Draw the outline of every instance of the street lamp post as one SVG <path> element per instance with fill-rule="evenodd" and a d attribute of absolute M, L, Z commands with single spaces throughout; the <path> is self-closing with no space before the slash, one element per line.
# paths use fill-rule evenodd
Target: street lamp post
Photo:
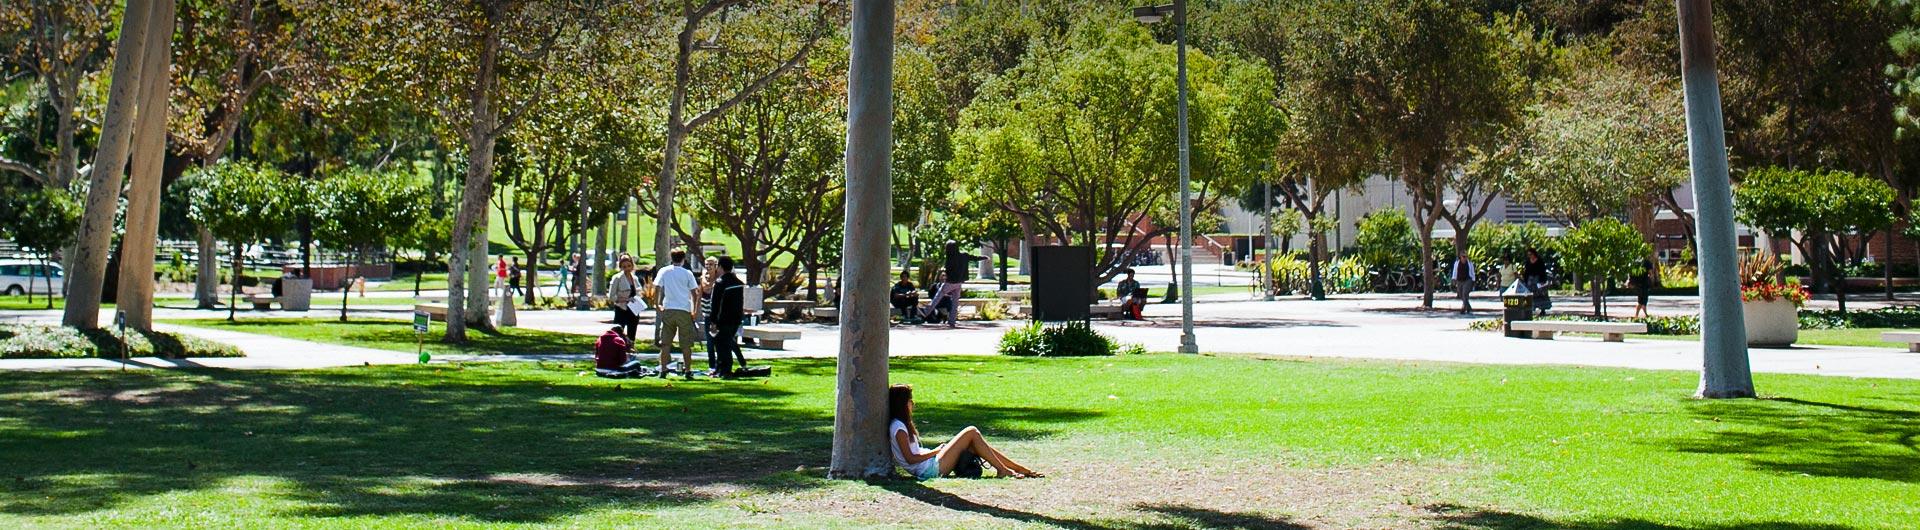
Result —
<path fill-rule="evenodd" d="M 1177 80 L 1178 103 L 1177 112 L 1179 154 L 1178 158 L 1179 184 L 1181 277 L 1178 281 L 1182 296 L 1182 333 L 1179 353 L 1198 354 L 1193 327 L 1192 236 L 1192 211 L 1190 185 L 1187 85 L 1185 0 L 1175 0 L 1170 4 L 1134 7 L 1131 12 L 1139 22 L 1149 24 L 1156 23 L 1171 15 L 1175 24 L 1178 71 Z"/>
<path fill-rule="evenodd" d="M 1273 301 L 1273 291 L 1270 278 L 1274 256 L 1273 241 L 1275 237 L 1273 226 L 1271 184 L 1270 180 L 1263 183 L 1263 216 L 1264 224 L 1263 247 L 1265 258 L 1256 280 L 1262 283 L 1259 287 L 1264 294 L 1264 301 Z"/>

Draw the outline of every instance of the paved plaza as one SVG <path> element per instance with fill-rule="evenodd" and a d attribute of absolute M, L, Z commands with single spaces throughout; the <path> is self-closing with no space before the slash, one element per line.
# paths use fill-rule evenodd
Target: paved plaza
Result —
<path fill-rule="evenodd" d="M 1550 341 L 1507 338 L 1497 333 L 1467 330 L 1469 322 L 1497 316 L 1498 301 L 1485 292 L 1475 302 L 1478 312 L 1465 316 L 1451 310 L 1419 311 L 1417 295 L 1343 295 L 1320 302 L 1291 297 L 1273 301 L 1254 300 L 1249 294 L 1203 295 L 1195 304 L 1197 340 L 1203 352 L 1222 354 L 1452 362 L 1517 365 L 1572 365 L 1696 371 L 1702 362 L 1697 342 L 1632 337 L 1624 343 L 1604 343 L 1593 337 L 1565 337 Z M 229 331 L 163 325 L 163 330 L 229 343 L 246 352 L 247 357 L 192 359 L 135 358 L 127 364 L 133 368 L 195 367 L 278 369 L 418 362 L 415 354 L 319 343 Z M 1755 372 L 1920 379 L 1920 356 L 1889 345 L 1885 348 L 1821 346 L 1750 350 Z M 891 335 L 892 355 L 992 355 L 1004 331 L 1022 321 L 963 322 L 957 327 L 896 325 Z M 588 358 L 592 337 L 608 328 L 611 314 L 603 312 L 519 310 L 520 327 L 582 335 L 578 350 L 503 356 L 435 355 L 435 362 L 470 362 L 491 360 Z M 1145 321 L 1095 321 L 1093 327 L 1123 342 L 1141 344 L 1151 351 L 1174 351 L 1180 336 L 1179 304 L 1155 304 L 1147 307 Z M 803 338 L 787 342 L 783 351 L 748 349 L 751 357 L 832 357 L 838 353 L 838 327 L 830 324 L 778 324 L 803 330 Z M 0 359 L 0 370 L 121 368 L 121 361 L 105 359 Z M 356 319 L 404 319 L 410 315 L 407 306 L 356 306 L 350 310 Z M 318 307 L 308 312 L 240 312 L 240 318 L 336 318 L 337 311 Z M 1694 297 L 1655 298 L 1654 311 L 1660 314 L 1695 313 Z M 158 319 L 223 318 L 226 312 L 163 307 L 155 312 Z M 3 311 L 0 322 L 56 323 L 57 312 Z M 1569 297 L 1555 302 L 1560 309 L 1585 310 L 1587 300 Z M 1609 310 L 1618 314 L 1631 312 L 1624 299 L 1616 299 Z M 1875 307 L 1885 302 L 1854 301 L 1853 308 Z M 371 296 L 411 295 L 410 293 L 367 293 Z M 1904 294 L 1899 304 L 1920 301 Z M 1814 301 L 1815 307 L 1832 306 L 1832 301 Z M 1439 306 L 1457 308 L 1450 299 Z"/>

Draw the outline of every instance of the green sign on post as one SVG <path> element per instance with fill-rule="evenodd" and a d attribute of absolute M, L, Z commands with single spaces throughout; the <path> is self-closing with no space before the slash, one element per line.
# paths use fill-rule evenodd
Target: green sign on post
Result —
<path fill-rule="evenodd" d="M 430 355 L 424 351 L 424 337 L 430 328 L 431 319 L 429 313 L 422 311 L 418 311 L 414 313 L 413 323 L 414 331 L 416 332 L 417 346 L 420 364 L 427 364 L 430 360 Z"/>

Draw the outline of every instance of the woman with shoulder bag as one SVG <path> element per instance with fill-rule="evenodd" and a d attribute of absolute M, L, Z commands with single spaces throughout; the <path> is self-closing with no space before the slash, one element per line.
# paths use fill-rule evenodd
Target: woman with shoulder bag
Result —
<path fill-rule="evenodd" d="M 646 304 L 640 298 L 640 281 L 634 273 L 634 264 L 631 257 L 622 255 L 619 259 L 620 272 L 611 280 L 608 292 L 610 304 L 614 312 L 614 325 L 619 326 L 629 345 L 634 343 L 639 321 L 637 313 L 646 309 Z"/>

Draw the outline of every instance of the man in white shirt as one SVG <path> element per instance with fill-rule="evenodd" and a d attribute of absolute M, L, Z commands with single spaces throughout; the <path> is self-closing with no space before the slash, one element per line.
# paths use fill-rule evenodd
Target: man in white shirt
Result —
<path fill-rule="evenodd" d="M 687 368 L 686 379 L 693 380 L 691 356 L 697 333 L 694 327 L 693 308 L 699 282 L 693 273 L 684 267 L 687 253 L 683 250 L 673 250 L 670 255 L 670 264 L 657 272 L 655 283 L 660 293 L 658 320 L 659 330 L 656 344 L 660 352 L 660 371 L 663 378 L 667 377 L 666 370 L 671 358 L 671 352 L 676 343 L 675 338 L 683 354 L 683 365 Z"/>

